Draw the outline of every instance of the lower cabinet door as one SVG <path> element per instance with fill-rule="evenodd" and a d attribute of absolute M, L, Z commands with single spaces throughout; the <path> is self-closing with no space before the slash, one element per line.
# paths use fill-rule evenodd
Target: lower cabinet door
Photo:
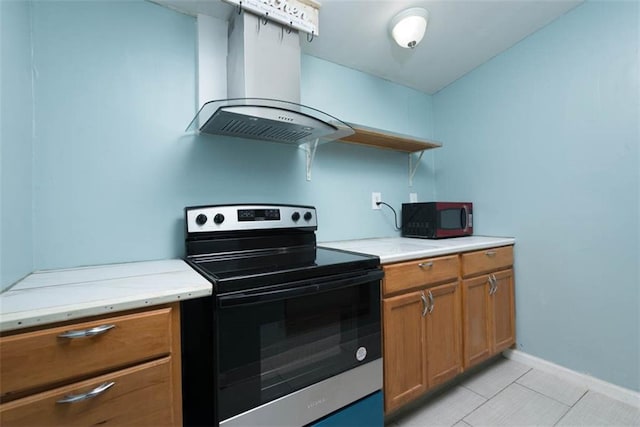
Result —
<path fill-rule="evenodd" d="M 173 425 L 180 424 L 182 420 L 176 420 L 173 405 L 171 374 L 171 357 L 158 360 L 139 365 L 95 378 L 44 392 L 6 403 L 0 405 L 0 423 L 3 427 L 18 426 L 44 426 L 117 425 Z"/>
<path fill-rule="evenodd" d="M 385 412 L 390 412 L 424 393 L 427 388 L 425 333 L 425 322 L 422 315 L 425 305 L 423 301 L 421 292 L 413 292 L 395 297 L 383 299 L 384 390 Z"/>
<path fill-rule="evenodd" d="M 424 290 L 429 300 L 429 309 L 426 317 L 427 323 L 427 340 L 426 338 L 428 379 L 427 383 L 429 388 L 439 385 L 454 377 L 462 371 L 461 326 L 461 309 L 460 288 L 457 281 L 452 283 L 442 285 Z"/>
<path fill-rule="evenodd" d="M 494 352 L 500 352 L 515 343 L 515 311 L 513 270 L 509 270 L 494 273 L 496 280 L 495 290 L 492 296 L 493 310 L 493 343 L 495 348 Z"/>
<path fill-rule="evenodd" d="M 476 278 L 464 280 L 462 293 L 463 317 L 463 336 L 464 348 L 463 355 L 464 368 L 466 369 L 490 357 L 492 349 L 491 340 L 491 320 L 492 316 L 491 303 L 489 296 L 489 276 L 485 275 Z"/>

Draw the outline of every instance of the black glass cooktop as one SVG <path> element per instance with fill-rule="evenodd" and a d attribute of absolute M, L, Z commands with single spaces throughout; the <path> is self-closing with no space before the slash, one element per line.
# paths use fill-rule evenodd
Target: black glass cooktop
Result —
<path fill-rule="evenodd" d="M 188 262 L 198 270 L 214 284 L 214 292 L 220 293 L 261 287 L 281 283 L 324 278 L 328 276 L 360 272 L 363 270 L 379 268 L 379 257 L 361 254 L 336 249 L 317 247 L 299 247 L 297 248 L 281 248 L 265 250 L 247 251 L 236 253 L 208 255 L 201 255 L 187 258 Z"/>

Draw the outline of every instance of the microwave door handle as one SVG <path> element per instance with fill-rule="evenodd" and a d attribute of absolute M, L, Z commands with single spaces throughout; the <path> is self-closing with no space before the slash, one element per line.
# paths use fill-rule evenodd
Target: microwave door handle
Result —
<path fill-rule="evenodd" d="M 309 284 L 282 289 L 275 289 L 250 292 L 219 296 L 217 299 L 221 308 L 236 306 L 257 304 L 297 297 L 310 295 L 336 289 L 356 286 L 383 279 L 383 274 L 381 270 L 372 270 L 365 274 L 354 277 L 324 280 L 320 282 L 309 281 Z"/>
<path fill-rule="evenodd" d="M 466 206 L 462 206 L 462 209 L 460 209 L 460 225 L 462 226 L 462 230 L 465 231 L 467 231 L 467 208 Z"/>
<path fill-rule="evenodd" d="M 467 220 L 468 216 L 468 209 L 466 205 L 463 205 L 461 211 L 460 210 L 461 219 L 461 223 L 463 231 L 467 231 L 468 229 L 468 224 Z"/>

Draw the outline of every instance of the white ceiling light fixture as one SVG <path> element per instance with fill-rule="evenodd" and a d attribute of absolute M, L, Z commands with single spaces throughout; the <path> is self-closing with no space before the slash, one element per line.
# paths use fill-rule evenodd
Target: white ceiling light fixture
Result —
<path fill-rule="evenodd" d="M 407 9 L 399 13 L 391 20 L 389 28 L 392 37 L 400 47 L 413 49 L 421 41 L 426 31 L 428 20 L 428 10 L 416 7 Z"/>

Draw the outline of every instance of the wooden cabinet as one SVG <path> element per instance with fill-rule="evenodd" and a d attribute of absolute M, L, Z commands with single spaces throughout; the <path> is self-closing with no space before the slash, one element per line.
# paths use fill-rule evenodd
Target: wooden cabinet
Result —
<path fill-rule="evenodd" d="M 490 335 L 491 323 L 488 275 L 474 279 L 470 279 L 463 281 L 462 289 L 463 303 L 463 331 L 464 365 L 465 369 L 486 359 L 490 356 L 491 352 Z"/>
<path fill-rule="evenodd" d="M 512 269 L 493 273 L 495 290 L 492 296 L 492 326 L 491 328 L 492 336 L 493 354 L 501 352 L 515 343 L 515 311 L 514 288 L 514 277 Z"/>
<path fill-rule="evenodd" d="M 432 303 L 427 316 L 427 352 L 428 386 L 433 387 L 442 383 L 454 377 L 462 371 L 461 350 L 461 322 L 460 289 L 458 282 L 452 282 L 428 290 Z"/>
<path fill-rule="evenodd" d="M 384 375 L 384 389 L 385 411 L 389 412 L 423 394 L 427 389 L 426 323 L 421 314 L 424 308 L 422 298 L 424 294 L 418 291 L 390 298 L 383 299 Z"/>
<path fill-rule="evenodd" d="M 421 259 L 387 265 L 384 266 L 385 276 L 383 280 L 383 292 L 384 296 L 390 296 L 394 294 L 424 287 L 428 285 L 451 280 L 457 280 L 459 272 L 459 264 L 458 255 L 440 257 L 427 259 Z"/>
<path fill-rule="evenodd" d="M 475 365 L 500 352 L 515 343 L 515 309 L 514 294 L 513 257 L 512 246 L 464 254 L 462 256 L 462 268 L 463 276 L 471 276 L 462 281 L 463 332 L 464 364 L 465 369 Z"/>
<path fill-rule="evenodd" d="M 483 273 L 493 272 L 501 269 L 510 268 L 513 264 L 513 246 L 503 246 L 505 247 L 492 248 L 484 250 L 465 253 L 461 254 L 462 277 L 469 277 Z"/>
<path fill-rule="evenodd" d="M 446 257 L 401 263 L 385 266 L 385 277 L 382 291 L 391 296 L 383 298 L 384 378 L 385 412 L 390 412 L 425 393 L 428 389 L 444 382 L 461 372 L 461 341 L 460 302 L 459 284 L 457 279 L 458 263 L 457 256 Z M 410 291 L 398 294 L 403 288 Z M 414 290 L 420 283 L 422 288 Z"/>
<path fill-rule="evenodd" d="M 515 343 L 515 322 L 513 260 L 513 246 L 506 246 L 484 250 L 427 259 L 420 259 L 384 265 L 385 276 L 383 280 L 383 336 L 385 413 L 390 413 L 424 394 L 430 389 L 455 377 L 465 369 L 487 359 Z"/>
<path fill-rule="evenodd" d="M 93 318 L 0 336 L 0 373 L 2 380 L 0 387 L 0 422 L 3 426 L 124 424 L 131 425 L 180 425 L 182 421 L 181 405 L 179 304 L 146 310 Z"/>

